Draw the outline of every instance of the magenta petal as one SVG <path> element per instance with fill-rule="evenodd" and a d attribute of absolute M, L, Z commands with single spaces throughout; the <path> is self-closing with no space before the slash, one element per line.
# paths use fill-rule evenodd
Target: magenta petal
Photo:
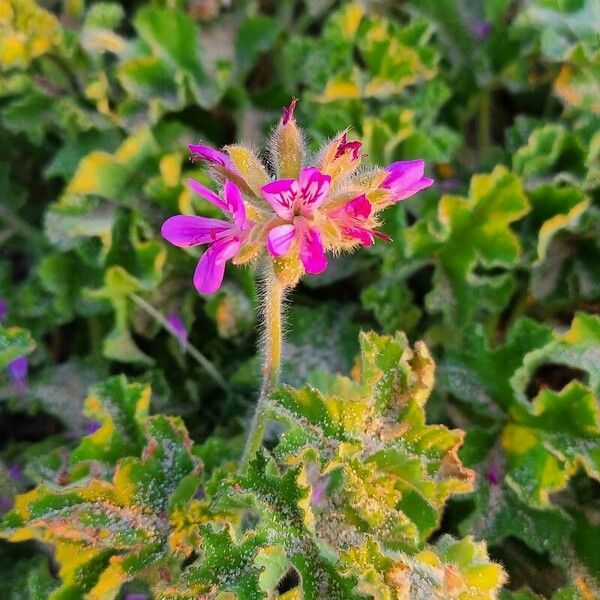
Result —
<path fill-rule="evenodd" d="M 239 251 L 241 244 L 237 238 L 230 238 L 215 243 L 208 248 L 201 258 L 196 268 L 194 275 L 194 284 L 197 290 L 202 293 L 209 294 L 216 292 L 220 287 L 223 279 L 226 261 L 236 255 Z"/>
<path fill-rule="evenodd" d="M 344 132 L 340 138 L 340 142 L 336 151 L 335 158 L 339 158 L 348 152 L 350 152 L 352 156 L 352 160 L 357 160 L 360 155 L 360 151 L 362 144 L 361 142 L 357 140 L 348 142 L 346 132 Z"/>
<path fill-rule="evenodd" d="M 193 154 L 195 158 L 204 160 L 210 163 L 224 168 L 230 170 L 235 170 L 235 167 L 229 156 L 225 153 L 208 146 L 197 144 L 193 144 L 188 146 L 189 151 Z"/>
<path fill-rule="evenodd" d="M 319 170 L 314 167 L 310 167 L 302 170 L 299 179 L 300 192 L 302 199 L 302 206 L 306 209 L 308 209 L 310 213 L 324 201 L 329 190 L 331 178 L 329 175 L 322 174 Z"/>
<path fill-rule="evenodd" d="M 240 191 L 236 184 L 229 180 L 226 180 L 224 188 L 224 192 L 225 202 L 229 211 L 232 215 L 235 223 L 239 229 L 243 229 L 246 223 L 246 215 L 245 206 L 241 196 Z"/>
<path fill-rule="evenodd" d="M 225 212 L 229 212 L 227 205 L 220 197 L 207 187 L 197 181 L 192 179 L 188 179 L 187 182 L 188 186 L 196 193 L 202 197 L 209 202 L 215 205 Z"/>
<path fill-rule="evenodd" d="M 364 194 L 351 200 L 344 205 L 344 209 L 347 214 L 352 217 L 359 220 L 366 220 L 370 216 L 372 207 L 370 203 Z"/>
<path fill-rule="evenodd" d="M 434 180 L 426 177 L 424 177 L 419 180 L 403 190 L 399 190 L 399 194 L 395 194 L 396 201 L 400 201 L 409 198 L 423 189 L 431 186 L 434 182 Z"/>
<path fill-rule="evenodd" d="M 293 217 L 294 201 L 298 192 L 298 185 L 296 181 L 292 179 L 282 179 L 268 183 L 261 188 L 261 192 L 266 201 L 270 204 L 278 217 L 285 219 L 290 219 Z"/>
<path fill-rule="evenodd" d="M 400 161 L 393 163 L 387 167 L 388 176 L 382 184 L 381 187 L 392 190 L 394 192 L 399 192 L 409 187 L 422 178 L 425 170 L 425 162 L 422 160 L 413 160 L 411 161 Z"/>
<path fill-rule="evenodd" d="M 363 246 L 367 247 L 373 245 L 374 239 L 372 232 L 366 229 L 359 227 L 350 227 L 346 229 L 345 228 L 344 233 L 350 237 L 357 239 L 361 242 Z"/>
<path fill-rule="evenodd" d="M 163 224 L 161 228 L 161 233 L 162 237 L 172 244 L 178 247 L 189 247 L 216 241 L 231 229 L 231 225 L 223 220 L 204 217 L 187 215 L 177 215 L 167 219 Z"/>
<path fill-rule="evenodd" d="M 269 252 L 272 256 L 283 256 L 288 252 L 296 236 L 296 227 L 292 224 L 285 224 L 274 227 L 269 231 L 267 247 Z"/>
<path fill-rule="evenodd" d="M 320 274 L 327 268 L 327 259 L 324 252 L 323 246 L 319 232 L 311 228 L 306 228 L 303 232 L 300 249 L 300 258 L 307 273 L 312 274 Z"/>

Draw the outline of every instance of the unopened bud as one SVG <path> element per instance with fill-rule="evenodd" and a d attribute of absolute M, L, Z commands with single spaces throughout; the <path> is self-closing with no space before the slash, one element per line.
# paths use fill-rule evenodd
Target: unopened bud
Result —
<path fill-rule="evenodd" d="M 297 100 L 294 98 L 288 107 L 283 109 L 282 117 L 274 134 L 273 139 L 273 156 L 277 171 L 278 177 L 285 179 L 291 178 L 293 179 L 297 178 L 302 167 L 302 161 L 304 152 L 302 135 L 294 117 L 294 112 Z"/>

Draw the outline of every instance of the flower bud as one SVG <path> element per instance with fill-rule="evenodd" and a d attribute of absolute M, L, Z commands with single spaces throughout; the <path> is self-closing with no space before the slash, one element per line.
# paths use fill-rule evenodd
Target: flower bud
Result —
<path fill-rule="evenodd" d="M 278 177 L 283 179 L 294 178 L 298 177 L 301 169 L 304 152 L 302 134 L 296 123 L 294 116 L 294 110 L 296 105 L 297 99 L 294 98 L 288 107 L 283 109 L 283 113 L 277 128 L 273 136 L 272 145 L 272 151 Z"/>

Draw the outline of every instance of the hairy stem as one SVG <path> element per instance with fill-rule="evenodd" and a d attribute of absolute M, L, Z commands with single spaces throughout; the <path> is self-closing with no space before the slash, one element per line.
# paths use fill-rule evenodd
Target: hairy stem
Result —
<path fill-rule="evenodd" d="M 231 391 L 227 383 L 207 357 L 203 355 L 200 351 L 188 342 L 184 349 L 197 363 L 201 365 L 204 369 L 221 388 L 229 395 Z M 135 293 L 131 293 L 130 297 L 132 301 L 153 318 L 165 329 L 177 339 L 177 332 L 164 316 L 150 304 Z"/>
<path fill-rule="evenodd" d="M 264 356 L 263 377 L 260 394 L 240 465 L 240 471 L 245 471 L 251 459 L 261 446 L 267 422 L 267 404 L 269 396 L 278 385 L 280 369 L 282 345 L 282 313 L 284 288 L 275 275 L 270 265 L 265 277 L 263 305 L 264 317 Z"/>

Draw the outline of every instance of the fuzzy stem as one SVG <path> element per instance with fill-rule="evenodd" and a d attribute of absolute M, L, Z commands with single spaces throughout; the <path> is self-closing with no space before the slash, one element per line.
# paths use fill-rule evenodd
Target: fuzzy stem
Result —
<path fill-rule="evenodd" d="M 268 414 L 267 405 L 269 396 L 278 385 L 280 369 L 282 345 L 282 316 L 284 287 L 274 273 L 270 265 L 265 277 L 263 305 L 264 317 L 264 356 L 263 377 L 260 394 L 240 465 L 241 473 L 246 470 L 251 459 L 259 449 L 262 443 L 267 421 Z"/>

